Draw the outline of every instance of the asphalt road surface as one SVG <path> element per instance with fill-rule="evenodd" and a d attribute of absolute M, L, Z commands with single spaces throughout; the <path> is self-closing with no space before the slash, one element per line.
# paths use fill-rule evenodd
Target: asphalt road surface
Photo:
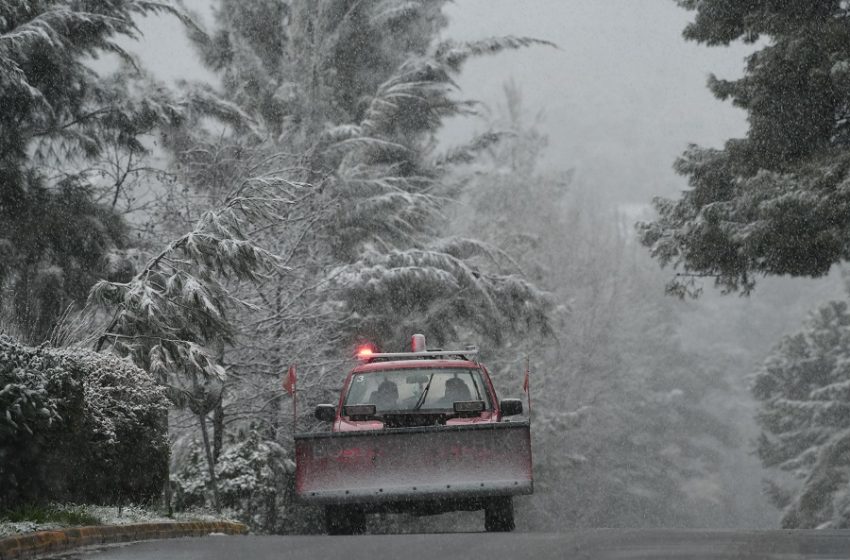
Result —
<path fill-rule="evenodd" d="M 215 536 L 142 542 L 62 555 L 65 560 L 289 560 L 391 560 L 516 559 L 552 560 L 579 559 L 609 560 L 659 559 L 680 560 L 707 559 L 787 560 L 808 559 L 850 559 L 850 531 L 731 531 L 599 529 L 570 531 L 560 534 L 522 533 L 501 534 L 467 533 L 406 535 L 373 535 L 334 537 L 318 536 Z"/>

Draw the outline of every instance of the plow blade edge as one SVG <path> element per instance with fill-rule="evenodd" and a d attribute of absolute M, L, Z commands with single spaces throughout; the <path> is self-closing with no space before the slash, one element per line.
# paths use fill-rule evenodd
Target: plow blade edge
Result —
<path fill-rule="evenodd" d="M 337 433 L 303 434 L 296 435 L 296 493 L 302 501 L 314 503 L 358 503 L 531 494 L 533 490 L 530 431 L 528 422 L 446 426 Z"/>

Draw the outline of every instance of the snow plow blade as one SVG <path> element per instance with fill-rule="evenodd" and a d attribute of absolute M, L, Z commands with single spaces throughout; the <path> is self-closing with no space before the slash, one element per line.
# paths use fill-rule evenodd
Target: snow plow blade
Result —
<path fill-rule="evenodd" d="M 533 489 L 529 422 L 391 429 L 336 433 L 300 434 L 295 437 L 296 459 L 296 492 L 301 501 L 318 504 L 364 503 L 453 498 L 469 498 L 531 494 Z"/>

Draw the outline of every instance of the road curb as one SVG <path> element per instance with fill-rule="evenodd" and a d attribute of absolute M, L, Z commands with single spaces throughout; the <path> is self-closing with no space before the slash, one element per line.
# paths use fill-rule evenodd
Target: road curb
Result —
<path fill-rule="evenodd" d="M 39 555 L 59 553 L 75 548 L 90 545 L 117 543 L 144 540 L 174 538 L 192 536 L 203 536 L 213 533 L 222 533 L 232 535 L 245 534 L 249 531 L 244 524 L 224 521 L 195 521 L 193 522 L 168 522 L 102 526 L 88 526 L 30 533 L 0 539 L 0 560 L 19 560 L 33 558 Z"/>

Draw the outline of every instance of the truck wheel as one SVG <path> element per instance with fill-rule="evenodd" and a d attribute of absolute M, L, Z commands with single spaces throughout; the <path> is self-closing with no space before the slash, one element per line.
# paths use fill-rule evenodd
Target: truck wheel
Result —
<path fill-rule="evenodd" d="M 361 534 L 365 532 L 366 522 L 364 513 L 356 508 L 340 506 L 325 506 L 325 528 L 327 533 L 331 535 L 344 535 Z"/>
<path fill-rule="evenodd" d="M 485 508 L 485 530 L 488 532 L 511 532 L 515 527 L 513 506 L 511 497 L 500 497 L 491 499 Z"/>

